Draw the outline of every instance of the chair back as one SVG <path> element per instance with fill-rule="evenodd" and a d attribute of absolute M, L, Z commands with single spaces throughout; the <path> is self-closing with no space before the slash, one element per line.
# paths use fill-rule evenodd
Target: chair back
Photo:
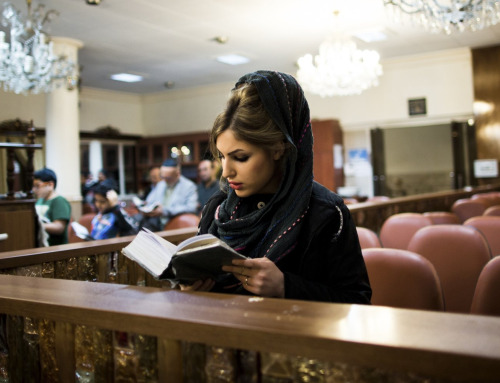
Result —
<path fill-rule="evenodd" d="M 459 218 L 455 213 L 444 211 L 435 211 L 431 212 L 424 212 L 423 214 L 424 216 L 429 218 L 432 222 L 432 224 L 461 224 L 461 222 Z"/>
<path fill-rule="evenodd" d="M 164 230 L 171 230 L 175 229 L 193 227 L 197 227 L 201 218 L 197 215 L 192 213 L 183 213 L 174 217 L 168 221 L 164 227 Z"/>
<path fill-rule="evenodd" d="M 372 290 L 372 304 L 401 308 L 444 311 L 443 295 L 440 282 L 434 266 L 425 258 L 418 254 L 403 249 L 375 248 L 362 250 Z"/>
<path fill-rule="evenodd" d="M 86 213 L 88 214 L 84 214 L 78 219 L 78 223 L 79 223 L 85 227 L 86 227 L 90 234 L 92 230 L 92 221 L 93 219 L 96 215 L 96 213 Z"/>
<path fill-rule="evenodd" d="M 490 247 L 491 252 L 492 256 L 500 255 L 500 217 L 492 216 L 486 216 L 482 215 L 484 216 L 479 216 L 470 218 L 464 222 L 464 225 L 472 226 L 479 230 L 485 237 Z"/>
<path fill-rule="evenodd" d="M 359 240 L 361 247 L 361 249 L 372 248 L 378 248 L 382 247 L 380 240 L 378 236 L 373 230 L 363 227 L 356 227 L 357 232 Z"/>
<path fill-rule="evenodd" d="M 489 261 L 484 267 L 481 272 L 475 290 L 471 307 L 471 313 L 474 314 L 500 316 L 500 256 L 497 256 Z"/>
<path fill-rule="evenodd" d="M 500 192 L 494 191 L 496 192 L 490 192 L 478 193 L 471 196 L 471 199 L 475 200 L 477 199 L 479 200 L 488 206 L 492 206 L 500 204 Z"/>
<path fill-rule="evenodd" d="M 466 221 L 467 219 L 476 216 L 484 215 L 483 214 L 487 207 L 480 199 L 475 199 L 466 198 L 460 199 L 455 201 L 452 206 L 451 211 L 457 215 L 462 223 Z"/>
<path fill-rule="evenodd" d="M 494 205 L 489 207 L 484 211 L 483 215 L 488 216 L 500 216 L 500 204 L 498 205 Z"/>
<path fill-rule="evenodd" d="M 71 225 L 71 224 L 74 220 L 72 217 L 69 222 L 67 227 L 68 233 L 68 243 L 84 242 L 84 239 L 81 238 L 77 236 Z"/>
<path fill-rule="evenodd" d="M 456 225 L 444 225 L 431 225 L 418 230 L 409 243 L 408 250 L 418 253 L 428 259 L 434 266 L 440 279 L 445 301 L 446 311 L 452 312 L 469 313 L 475 288 L 479 275 L 483 267 L 491 258 L 491 252 L 484 236 L 476 229 L 470 226 Z"/>
<path fill-rule="evenodd" d="M 419 213 L 399 213 L 391 216 L 386 219 L 383 224 L 380 231 L 380 239 L 383 247 L 401 249 L 407 249 L 410 241 L 413 236 L 420 228 L 432 225 L 432 221 L 427 217 Z"/>

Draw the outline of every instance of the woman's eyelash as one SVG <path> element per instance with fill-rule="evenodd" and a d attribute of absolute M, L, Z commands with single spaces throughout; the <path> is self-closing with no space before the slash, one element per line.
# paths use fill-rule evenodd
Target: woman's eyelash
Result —
<path fill-rule="evenodd" d="M 249 156 L 243 156 L 239 157 L 235 157 L 235 160 L 240 162 L 244 162 L 248 160 L 249 158 Z"/>

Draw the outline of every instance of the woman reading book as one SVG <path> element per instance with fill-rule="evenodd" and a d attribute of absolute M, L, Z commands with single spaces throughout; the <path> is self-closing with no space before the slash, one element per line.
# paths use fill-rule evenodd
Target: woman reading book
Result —
<path fill-rule="evenodd" d="M 340 197 L 313 180 L 313 141 L 308 104 L 301 88 L 293 77 L 283 73 L 268 71 L 259 71 L 244 76 L 237 82 L 225 109 L 216 119 L 211 133 L 210 144 L 213 155 L 222 162 L 222 190 L 214 195 L 203 208 L 199 233 L 211 233 L 250 259 L 234 260 L 232 266 L 222 266 L 227 273 L 216 281 L 209 279 L 180 287 L 184 290 L 197 290 L 234 293 L 305 300 L 370 304 L 371 290 L 354 223 L 347 208 Z"/>

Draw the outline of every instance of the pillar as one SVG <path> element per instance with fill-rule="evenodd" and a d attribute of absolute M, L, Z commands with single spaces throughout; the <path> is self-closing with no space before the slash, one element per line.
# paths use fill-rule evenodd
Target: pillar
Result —
<path fill-rule="evenodd" d="M 56 191 L 67 199 L 72 206 L 74 218 L 79 216 L 81 212 L 80 166 L 79 119 L 79 98 L 78 89 L 69 90 L 64 83 L 62 86 L 47 94 L 46 103 L 46 166 L 55 171 L 58 179 Z M 53 38 L 54 53 L 59 55 L 63 54 L 71 59 L 78 65 L 77 51 L 83 44 L 77 40 L 66 38 Z"/>

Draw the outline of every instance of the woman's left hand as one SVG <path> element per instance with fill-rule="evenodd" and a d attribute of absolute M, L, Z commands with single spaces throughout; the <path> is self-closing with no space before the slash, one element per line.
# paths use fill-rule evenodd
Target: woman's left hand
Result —
<path fill-rule="evenodd" d="M 230 266 L 222 266 L 224 271 L 233 273 L 237 279 L 241 282 L 243 287 L 248 291 L 254 294 L 265 297 L 273 297 L 284 298 L 284 275 L 274 263 L 267 258 L 260 258 L 241 260 L 240 259 L 234 260 Z"/>

